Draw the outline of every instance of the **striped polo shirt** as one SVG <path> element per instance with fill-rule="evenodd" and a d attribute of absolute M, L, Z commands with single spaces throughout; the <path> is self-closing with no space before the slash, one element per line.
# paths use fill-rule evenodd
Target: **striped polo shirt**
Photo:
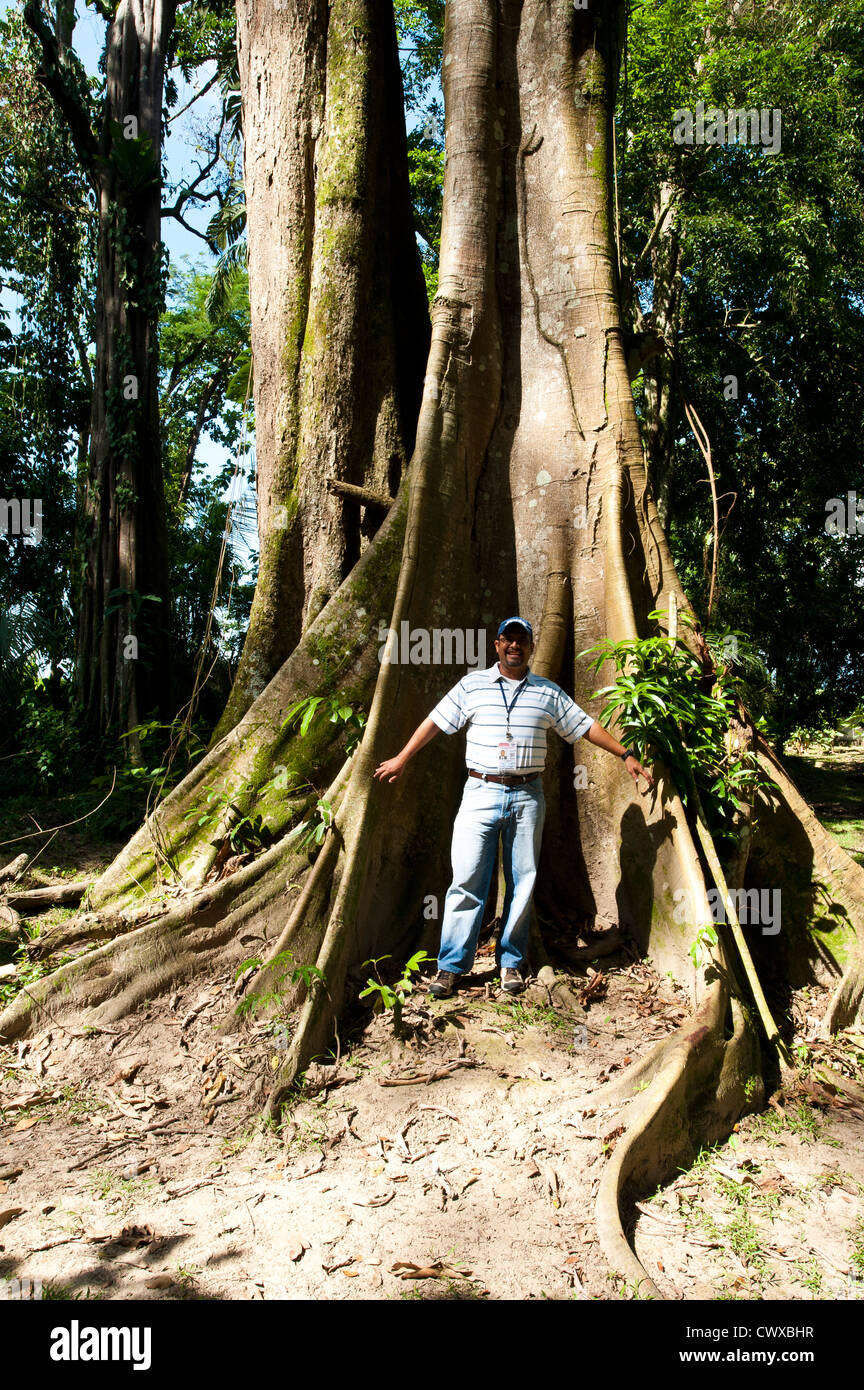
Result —
<path fill-rule="evenodd" d="M 497 663 L 488 668 L 469 672 L 445 695 L 429 716 L 444 733 L 453 734 L 467 725 L 466 763 L 469 770 L 497 774 L 500 768 L 498 746 L 506 737 L 507 720 L 502 690 L 509 706 L 521 682 L 501 675 Z M 510 715 L 510 731 L 516 747 L 516 770 L 520 775 L 542 772 L 545 763 L 548 729 L 552 728 L 567 742 L 574 743 L 588 731 L 594 722 L 557 684 L 530 672 Z"/>

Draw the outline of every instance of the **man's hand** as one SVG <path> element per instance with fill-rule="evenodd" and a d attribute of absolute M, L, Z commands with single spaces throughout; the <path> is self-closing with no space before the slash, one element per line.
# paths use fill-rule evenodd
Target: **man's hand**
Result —
<path fill-rule="evenodd" d="M 644 768 L 636 758 L 632 756 L 626 759 L 625 764 L 627 770 L 632 777 L 637 788 L 639 787 L 639 776 L 644 776 L 650 788 L 654 785 L 654 779 L 648 770 Z"/>
<path fill-rule="evenodd" d="M 398 779 L 404 770 L 405 763 L 401 755 L 385 761 L 377 768 L 373 774 L 374 778 L 391 783 Z"/>
<path fill-rule="evenodd" d="M 375 779 L 392 783 L 401 776 L 407 764 L 417 751 L 429 743 L 439 732 L 438 727 L 432 719 L 428 717 L 417 728 L 409 741 L 396 757 L 386 760 L 372 773 Z"/>

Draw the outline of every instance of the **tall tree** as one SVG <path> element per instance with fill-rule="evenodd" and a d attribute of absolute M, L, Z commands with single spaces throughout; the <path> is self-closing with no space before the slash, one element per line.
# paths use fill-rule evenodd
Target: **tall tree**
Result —
<path fill-rule="evenodd" d="M 365 957 L 404 948 L 422 933 L 424 902 L 443 896 L 451 815 L 462 779 L 458 751 L 444 748 L 390 787 L 371 778 L 457 674 L 453 666 L 379 660 L 380 629 L 486 628 L 508 611 L 543 614 L 535 669 L 560 681 L 590 707 L 590 675 L 578 653 L 604 638 L 631 639 L 647 631 L 649 612 L 672 597 L 686 607 L 648 484 L 628 372 L 618 292 L 612 192 L 612 113 L 626 17 L 622 0 L 598 0 L 589 11 L 564 0 L 452 0 L 447 9 L 443 69 L 447 139 L 439 286 L 432 310 L 432 339 L 411 465 L 384 523 L 247 713 L 164 802 L 94 887 L 90 899 L 108 943 L 38 982 L 0 1017 L 0 1036 L 25 1032 L 35 1009 L 105 1023 L 181 979 L 242 960 L 250 927 L 267 941 L 267 957 L 248 990 L 260 999 L 284 986 L 286 954 L 320 974 L 294 974 L 281 1003 L 295 1011 L 291 1044 L 269 1101 L 275 1112 L 299 1069 L 331 1044 L 336 1014 Z M 725 943 L 717 944 L 708 970 L 695 971 L 686 951 L 698 923 L 710 919 L 708 872 L 676 788 L 667 775 L 650 805 L 636 804 L 615 760 L 582 747 L 590 790 L 578 800 L 562 747 L 547 772 L 546 887 L 572 915 L 620 921 L 662 969 L 690 982 L 694 1013 L 681 1028 L 627 1073 L 621 1091 L 645 1089 L 604 1173 L 598 1200 L 600 1239 L 618 1270 L 645 1279 L 621 1229 L 617 1198 L 627 1178 L 648 1182 L 759 1100 L 760 1040 Z M 809 936 L 817 879 L 847 915 L 830 937 L 835 966 L 847 965 L 830 1016 L 844 1022 L 860 1005 L 864 982 L 860 952 L 864 874 L 821 830 L 768 750 L 741 724 L 775 781 L 772 804 L 761 809 L 748 870 L 783 891 L 783 921 L 800 962 L 817 958 Z M 252 89 L 300 91 L 290 63 L 321 54 L 320 14 L 274 11 L 270 37 L 286 47 L 249 75 Z M 326 116 L 354 130 L 367 33 L 358 6 L 332 5 L 350 62 Z M 228 878 L 215 874 L 233 829 L 253 814 L 261 829 L 261 852 Z M 269 350 L 258 340 L 255 373 L 291 379 L 296 338 L 282 336 Z M 362 744 L 346 757 L 346 706 L 370 709 Z M 292 130 L 307 129 L 291 158 L 301 171 L 314 161 L 316 127 L 304 127 L 296 107 Z M 319 294 L 343 283 L 339 255 L 320 264 Z M 320 698 L 322 713 L 296 726 L 297 701 Z M 250 265 L 255 317 L 255 259 L 273 260 L 253 238 L 250 200 Z M 345 377 L 342 406 L 362 410 L 357 378 Z M 223 789 L 217 817 L 201 814 L 205 793 Z M 332 186 L 356 190 L 350 158 Z M 300 842 L 298 821 L 317 831 L 314 850 Z M 688 924 L 675 919 L 681 893 L 692 904 Z"/>
<path fill-rule="evenodd" d="M 133 729 L 151 708 L 160 704 L 165 692 L 164 649 L 168 599 L 164 509 L 159 421 L 157 323 L 163 296 L 161 225 L 162 109 L 166 55 L 175 20 L 176 0 L 121 0 L 115 9 L 100 11 L 108 22 L 105 55 L 105 89 L 100 111 L 94 111 L 84 70 L 72 48 L 74 9 L 62 5 L 49 17 L 39 0 L 30 0 L 23 12 L 42 53 L 38 75 L 65 119 L 82 168 L 95 195 L 98 218 L 98 274 L 95 307 L 95 354 L 89 456 L 81 509 L 82 574 L 78 598 L 77 691 L 87 724 L 95 732 Z"/>

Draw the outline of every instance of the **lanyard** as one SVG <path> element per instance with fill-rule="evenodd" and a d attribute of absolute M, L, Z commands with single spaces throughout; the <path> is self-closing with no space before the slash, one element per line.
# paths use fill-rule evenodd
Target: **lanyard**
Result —
<path fill-rule="evenodd" d="M 498 678 L 499 687 L 505 707 L 506 715 L 506 738 L 511 739 L 510 722 L 510 716 L 519 696 L 527 683 L 527 675 L 517 688 L 509 705 L 504 691 L 503 678 Z"/>

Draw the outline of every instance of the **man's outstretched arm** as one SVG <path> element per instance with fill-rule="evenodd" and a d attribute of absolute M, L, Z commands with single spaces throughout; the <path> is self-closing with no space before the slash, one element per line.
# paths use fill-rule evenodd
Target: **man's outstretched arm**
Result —
<path fill-rule="evenodd" d="M 428 716 L 418 727 L 408 742 L 397 756 L 384 762 L 375 770 L 373 776 L 382 781 L 393 782 L 401 775 L 408 761 L 440 732 L 439 726 Z"/>
<path fill-rule="evenodd" d="M 596 720 L 583 736 L 591 743 L 620 757 L 625 751 L 625 747 Z M 625 765 L 638 789 L 638 779 L 640 775 L 644 776 L 650 787 L 654 784 L 654 779 L 648 770 L 643 767 L 636 757 L 631 757 L 626 760 Z"/>

